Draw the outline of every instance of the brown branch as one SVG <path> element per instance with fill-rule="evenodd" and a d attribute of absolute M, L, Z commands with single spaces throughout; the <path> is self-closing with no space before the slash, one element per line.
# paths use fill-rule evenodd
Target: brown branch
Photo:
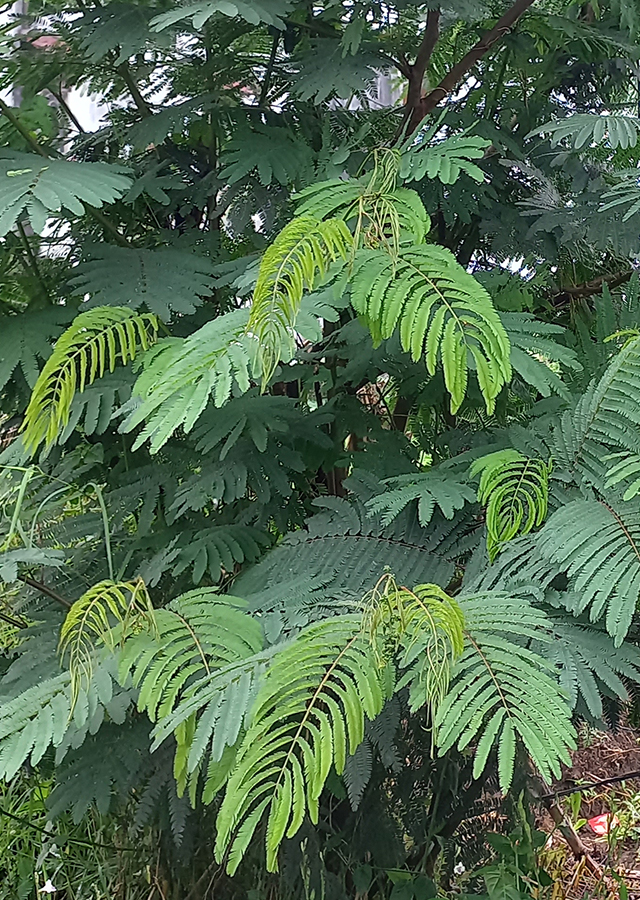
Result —
<path fill-rule="evenodd" d="M 631 269 L 623 272 L 607 276 L 600 276 L 590 281 L 572 287 L 568 287 L 560 291 L 552 297 L 553 305 L 557 306 L 575 299 L 579 299 L 602 293 L 605 286 L 611 289 L 614 289 L 628 282 L 635 271 Z"/>
<path fill-rule="evenodd" d="M 536 0 L 517 0 L 514 4 L 463 58 L 453 67 L 436 88 L 423 98 L 412 108 L 407 129 L 407 133 L 411 134 L 416 129 L 423 118 L 431 112 L 458 86 L 465 76 L 473 67 L 493 46 L 497 42 L 509 33 L 527 9 L 533 4 Z"/>
<path fill-rule="evenodd" d="M 78 119 L 64 98 L 62 91 L 62 84 L 58 92 L 54 91 L 53 88 L 49 88 L 50 92 L 57 101 L 69 120 L 75 127 L 80 134 L 86 134 L 85 130 L 80 123 Z"/>
<path fill-rule="evenodd" d="M 67 609 L 71 608 L 72 603 L 44 584 L 27 576 L 18 575 L 18 579 L 28 586 L 38 591 L 44 595 L 57 602 Z"/>
<path fill-rule="evenodd" d="M 17 628 L 23 629 L 28 627 L 27 623 L 3 612 L 0 612 L 0 619 L 10 625 Z"/>
<path fill-rule="evenodd" d="M 598 877 L 602 877 L 602 871 L 600 867 L 590 854 L 588 849 L 564 814 L 556 801 L 552 800 L 547 800 L 544 804 L 548 810 L 554 822 L 574 855 L 575 859 L 584 859 L 586 866 Z"/>
<path fill-rule="evenodd" d="M 441 13 L 440 8 L 429 10 L 422 42 L 415 61 L 412 65 L 405 61 L 406 69 L 400 69 L 408 79 L 407 95 L 403 120 L 402 133 L 408 120 L 412 120 L 421 103 L 422 87 L 427 66 L 439 38 L 440 30 L 440 19 Z"/>

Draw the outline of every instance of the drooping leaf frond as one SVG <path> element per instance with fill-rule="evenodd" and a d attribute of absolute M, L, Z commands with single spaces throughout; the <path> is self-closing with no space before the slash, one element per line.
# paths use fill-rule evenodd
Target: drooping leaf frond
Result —
<path fill-rule="evenodd" d="M 47 447 L 55 442 L 67 424 L 74 395 L 82 391 L 107 371 L 113 371 L 117 363 L 125 364 L 134 359 L 141 350 L 145 350 L 156 340 L 157 320 L 153 314 L 135 314 L 128 309 L 120 307 L 100 307 L 77 316 L 73 323 L 59 338 L 36 383 L 25 415 L 24 430 L 24 443 L 33 453 L 43 441 Z"/>
<path fill-rule="evenodd" d="M 363 630 L 369 635 L 374 653 L 382 666 L 392 653 L 397 658 L 401 676 L 395 687 L 396 691 L 409 685 L 409 703 L 412 713 L 426 705 L 432 714 L 438 709 L 447 693 L 452 668 L 464 649 L 464 616 L 457 602 L 436 585 L 431 584 L 419 585 L 411 590 L 405 587 L 399 587 L 392 576 L 385 576 L 365 601 Z"/>
<path fill-rule="evenodd" d="M 318 801 L 332 765 L 339 774 L 343 771 L 347 754 L 354 752 L 363 739 L 365 715 L 371 720 L 381 711 L 388 691 L 367 639 L 362 633 L 360 615 L 331 618 L 302 632 L 292 644 L 273 658 L 252 711 L 251 723 L 240 745 L 217 820 L 216 858 L 221 861 L 226 854 L 228 872 L 235 871 L 261 819 L 268 815 L 266 833 L 267 869 L 276 871 L 278 849 L 284 837 L 296 835 L 308 811 L 313 823 L 318 820 Z"/>
<path fill-rule="evenodd" d="M 464 615 L 467 647 L 454 670 L 452 684 L 446 697 L 436 714 L 437 740 L 441 755 L 456 745 L 460 751 L 476 740 L 474 776 L 479 777 L 484 770 L 491 750 L 497 746 L 500 786 L 505 793 L 511 785 L 515 759 L 516 741 L 519 737 L 539 771 L 549 780 L 560 775 L 560 762 L 570 763 L 568 750 L 575 748 L 575 731 L 571 721 L 571 711 L 549 665 L 544 658 L 523 645 L 523 639 L 540 639 L 545 631 L 546 617 L 524 600 L 495 592 L 464 597 L 459 600 Z"/>
<path fill-rule="evenodd" d="M 253 297 L 247 330 L 257 338 L 264 384 L 268 381 L 281 357 L 289 358 L 295 346 L 293 330 L 304 291 L 312 291 L 315 285 L 324 275 L 330 263 L 340 259 L 346 259 L 352 247 L 352 236 L 344 222 L 338 218 L 321 221 L 311 216 L 298 216 L 287 224 L 263 256 Z"/>
<path fill-rule="evenodd" d="M 170 339 L 160 342 L 148 360 L 135 385 L 134 394 L 139 400 L 131 404 L 131 411 L 122 425 L 122 431 L 131 431 L 143 422 L 145 426 L 135 441 L 134 450 L 149 439 L 152 454 L 157 452 L 178 428 L 190 431 L 212 397 L 216 407 L 222 407 L 234 389 L 240 394 L 249 390 L 254 352 L 253 341 L 246 336 L 245 329 L 249 314 L 247 310 L 236 310 L 209 322 L 186 339 Z"/>
<path fill-rule="evenodd" d="M 506 449 L 484 456 L 474 461 L 470 469 L 471 478 L 480 474 L 478 499 L 486 508 L 487 546 L 489 558 L 492 562 L 504 544 L 519 535 L 525 535 L 541 525 L 546 517 L 548 506 L 550 465 L 539 459 L 528 459 L 515 450 Z"/>
<path fill-rule="evenodd" d="M 301 202 L 298 211 L 299 216 L 311 215 L 321 219 L 337 217 L 343 219 L 353 229 L 355 247 L 381 248 L 396 257 L 401 240 L 409 238 L 415 243 L 422 245 L 430 228 L 430 219 L 420 197 L 415 191 L 398 186 L 399 151 L 387 150 L 374 153 L 372 170 L 360 179 L 334 179 L 310 186 L 297 195 Z"/>
<path fill-rule="evenodd" d="M 93 674 L 96 649 L 100 646 L 104 646 L 113 652 L 115 648 L 114 626 L 119 625 L 119 640 L 124 642 L 129 633 L 141 629 L 155 631 L 155 614 L 143 581 L 122 583 L 102 581 L 91 588 L 72 605 L 60 630 L 59 651 L 61 658 L 67 662 L 71 681 L 71 708 L 74 709 L 80 689 L 90 684 Z"/>
<path fill-rule="evenodd" d="M 466 394 L 469 365 L 474 366 L 488 410 L 492 411 L 498 394 L 511 377 L 510 351 L 508 337 L 485 289 L 459 265 L 449 250 L 431 245 L 403 248 L 397 261 L 379 250 L 360 251 L 355 259 L 351 281 L 351 300 L 355 309 L 363 318 L 377 343 L 389 337 L 398 326 L 402 346 L 416 361 L 424 357 L 429 374 L 434 375 L 438 361 L 442 364 L 446 385 L 451 397 L 451 412 L 457 412 Z"/>
<path fill-rule="evenodd" d="M 571 589 L 577 601 L 573 611 L 578 614 L 589 608 L 591 621 L 596 621 L 604 616 L 607 630 L 619 648 L 627 634 L 640 597 L 640 516 L 630 506 L 608 499 L 574 500 L 554 512 L 536 539 L 536 550 L 539 556 L 554 563 L 569 576 Z"/>

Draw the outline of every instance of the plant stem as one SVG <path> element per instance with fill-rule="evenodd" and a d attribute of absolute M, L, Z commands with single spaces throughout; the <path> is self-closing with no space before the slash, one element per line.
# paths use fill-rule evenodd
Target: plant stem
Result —
<path fill-rule="evenodd" d="M 70 121 L 76 128 L 80 134 L 86 134 L 86 132 L 81 125 L 79 121 L 65 100 L 62 94 L 62 86 L 58 92 L 57 92 L 52 89 L 49 90 L 58 102 Z"/>
<path fill-rule="evenodd" d="M 47 152 L 37 141 L 16 115 L 12 108 L 5 103 L 0 97 L 0 111 L 6 117 L 25 140 L 32 150 L 45 158 L 50 157 Z"/>
<path fill-rule="evenodd" d="M 276 32 L 273 38 L 271 50 L 264 77 L 258 102 L 258 107 L 263 107 L 266 101 L 269 89 L 279 43 L 280 39 L 280 32 Z"/>
<path fill-rule="evenodd" d="M 72 603 L 52 589 L 42 583 L 27 576 L 18 575 L 18 579 L 28 586 L 38 591 L 44 595 L 55 601 L 67 609 L 71 609 Z"/>
<path fill-rule="evenodd" d="M 17 228 L 19 233 L 29 261 L 31 271 L 41 287 L 47 301 L 50 302 L 50 297 L 35 255 L 32 250 L 24 227 L 20 221 L 17 221 Z"/>

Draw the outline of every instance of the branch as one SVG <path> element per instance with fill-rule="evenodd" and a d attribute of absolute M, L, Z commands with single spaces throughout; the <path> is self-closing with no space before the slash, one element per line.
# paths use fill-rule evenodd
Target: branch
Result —
<path fill-rule="evenodd" d="M 440 8 L 428 10 L 425 30 L 422 42 L 415 60 L 414 64 L 408 66 L 404 73 L 408 79 L 407 95 L 401 132 L 405 131 L 404 127 L 409 120 L 413 121 L 416 111 L 420 107 L 423 81 L 427 66 L 438 40 L 441 13 Z"/>
<path fill-rule="evenodd" d="M 590 281 L 572 287 L 568 287 L 558 292 L 551 298 L 554 306 L 556 307 L 572 300 L 579 299 L 602 293 L 605 286 L 610 289 L 614 289 L 628 282 L 634 273 L 633 269 L 607 276 L 600 276 Z"/>
<path fill-rule="evenodd" d="M 26 232 L 22 224 L 18 219 L 17 228 L 19 233 L 29 261 L 31 271 L 40 286 L 47 301 L 50 303 L 50 299 L 47 287 L 40 270 L 36 257 L 31 248 Z"/>
<path fill-rule="evenodd" d="M 80 134 L 86 134 L 86 132 L 73 112 L 65 100 L 62 93 L 62 85 L 59 91 L 57 92 L 50 88 L 50 92 L 57 101 L 64 112 Z"/>
<path fill-rule="evenodd" d="M 44 595 L 57 602 L 67 609 L 71 609 L 72 603 L 52 589 L 46 585 L 27 576 L 18 575 L 18 579 L 28 586 L 38 591 Z"/>
<path fill-rule="evenodd" d="M 21 620 L 7 614 L 3 612 L 0 612 L 0 619 L 13 627 L 23 629 L 28 627 L 27 623 Z"/>
<path fill-rule="evenodd" d="M 132 97 L 137 108 L 143 117 L 151 117 L 153 114 L 151 109 L 142 95 L 132 75 L 127 63 L 122 63 L 116 70 L 123 80 Z"/>
<path fill-rule="evenodd" d="M 419 102 L 412 110 L 407 131 L 410 135 L 417 128 L 422 119 L 436 108 L 460 83 L 464 77 L 483 56 L 501 39 L 512 29 L 527 9 L 533 4 L 536 0 L 516 0 L 513 6 L 499 19 L 494 28 L 487 32 L 473 48 L 455 65 L 436 88 L 423 98 Z"/>
<path fill-rule="evenodd" d="M 257 105 L 262 108 L 265 105 L 269 90 L 281 34 L 279 31 L 276 31 L 273 38 L 271 49 Z"/>
<path fill-rule="evenodd" d="M 16 115 L 14 111 L 0 97 L 0 111 L 6 117 L 25 140 L 32 150 L 43 157 L 48 158 L 49 154 L 36 140 L 27 128 L 23 124 Z"/>

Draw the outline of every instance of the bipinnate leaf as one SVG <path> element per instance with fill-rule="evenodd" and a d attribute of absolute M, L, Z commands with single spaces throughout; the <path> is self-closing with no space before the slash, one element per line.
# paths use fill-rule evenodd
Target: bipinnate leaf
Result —
<path fill-rule="evenodd" d="M 151 313 L 136 314 L 123 307 L 99 307 L 78 315 L 70 327 L 60 336 L 34 387 L 24 420 L 24 443 L 33 454 L 43 442 L 47 448 L 55 443 L 68 423 L 72 402 L 76 392 L 81 392 L 107 371 L 112 372 L 118 363 L 126 364 L 155 342 L 157 330 L 157 318 Z"/>

